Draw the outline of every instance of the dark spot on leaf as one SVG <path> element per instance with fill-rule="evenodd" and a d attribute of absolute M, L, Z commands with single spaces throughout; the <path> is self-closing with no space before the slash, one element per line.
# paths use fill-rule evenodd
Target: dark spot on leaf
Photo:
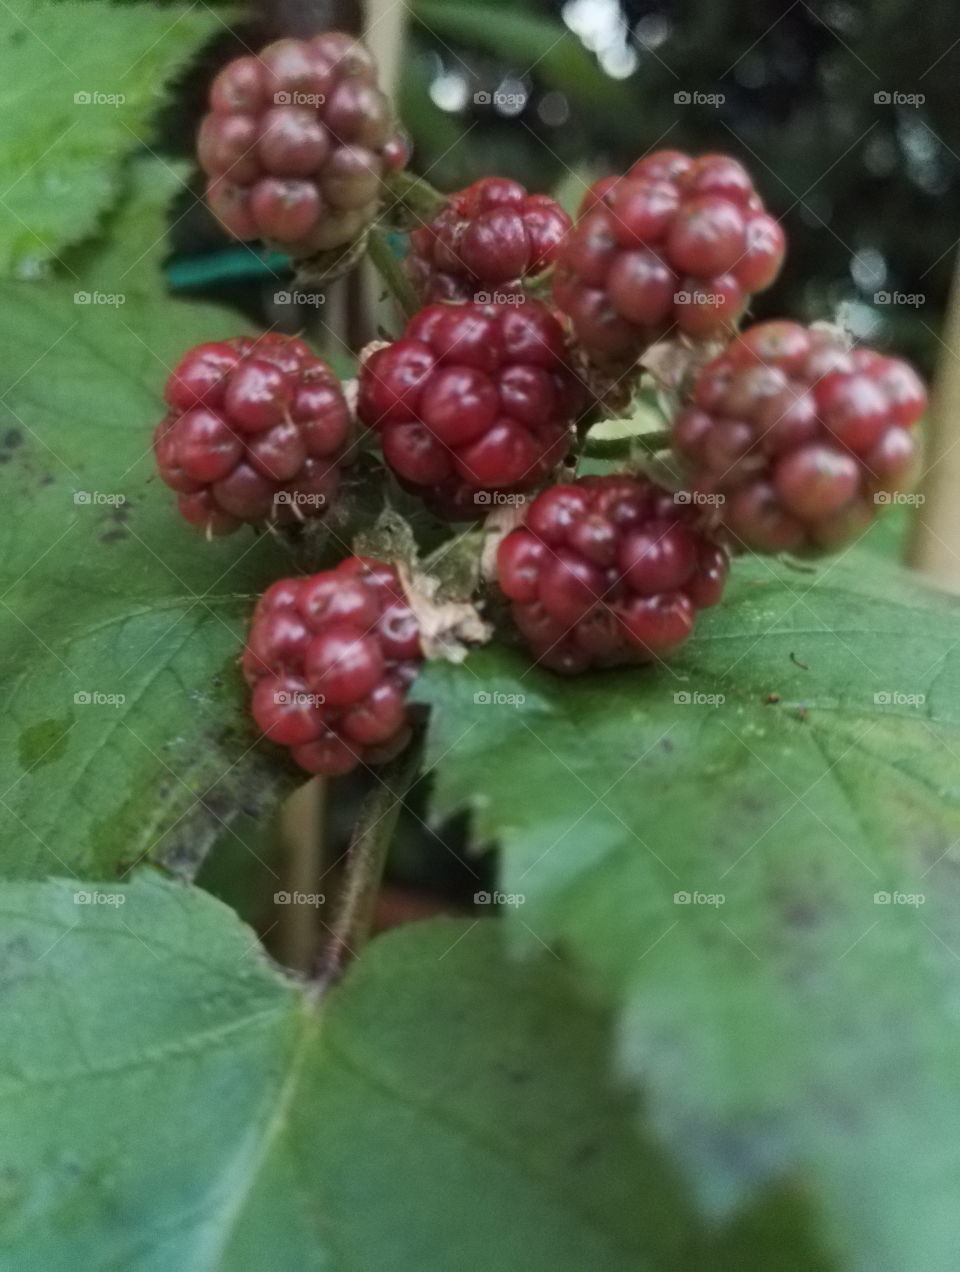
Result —
<path fill-rule="evenodd" d="M 804 928 L 811 928 L 817 925 L 819 918 L 819 911 L 812 903 L 800 901 L 786 908 L 783 914 L 784 921 L 791 927 Z"/>
<path fill-rule="evenodd" d="M 28 727 L 20 735 L 18 741 L 18 757 L 24 769 L 37 768 L 54 761 L 61 756 L 67 747 L 66 737 L 73 721 L 68 717 L 61 720 L 45 720 Z"/>
<path fill-rule="evenodd" d="M 660 744 L 663 751 L 668 754 L 672 754 L 676 748 L 673 743 L 667 736 L 660 739 Z"/>
<path fill-rule="evenodd" d="M 49 486 L 55 482 L 55 477 L 51 474 L 46 474 L 41 477 L 40 482 L 41 486 Z"/>
<path fill-rule="evenodd" d="M 789 657 L 792 662 L 801 669 L 808 670 L 809 666 L 798 658 L 792 650 L 789 655 Z"/>
<path fill-rule="evenodd" d="M 577 1166 L 581 1166 L 587 1163 L 591 1159 L 596 1157 L 600 1149 L 598 1144 L 594 1142 L 589 1142 L 578 1146 L 574 1151 L 571 1158 L 572 1163 Z"/>
<path fill-rule="evenodd" d="M 127 532 L 121 528 L 117 528 L 105 532 L 99 536 L 99 543 L 109 544 L 123 540 L 129 537 Z"/>
<path fill-rule="evenodd" d="M 776 692 L 771 692 L 766 697 L 764 702 L 768 705 L 772 705 L 780 702 L 780 694 Z"/>
<path fill-rule="evenodd" d="M 11 428 L 5 433 L 2 444 L 5 449 L 12 450 L 22 444 L 23 440 L 21 432 L 15 428 Z"/>

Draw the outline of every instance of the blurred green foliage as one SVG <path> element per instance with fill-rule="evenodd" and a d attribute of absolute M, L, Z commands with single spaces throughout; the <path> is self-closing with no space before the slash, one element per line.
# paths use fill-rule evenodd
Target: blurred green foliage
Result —
<path fill-rule="evenodd" d="M 699 152 L 719 148 L 747 162 L 770 208 L 785 223 L 791 250 L 782 278 L 755 306 L 756 317 L 789 314 L 809 320 L 840 314 L 857 335 L 900 348 L 931 368 L 960 226 L 960 126 L 954 104 L 954 84 L 960 60 L 956 7 L 944 0 L 918 6 L 900 0 L 853 4 L 842 0 L 762 0 L 749 5 L 705 0 L 618 3 L 614 0 L 483 0 L 415 0 L 410 56 L 406 58 L 401 110 L 416 142 L 416 165 L 444 188 L 453 188 L 495 169 L 541 189 L 565 188 L 568 196 L 599 172 L 619 170 L 647 150 L 668 146 Z M 884 295 L 914 298 L 885 303 Z"/>

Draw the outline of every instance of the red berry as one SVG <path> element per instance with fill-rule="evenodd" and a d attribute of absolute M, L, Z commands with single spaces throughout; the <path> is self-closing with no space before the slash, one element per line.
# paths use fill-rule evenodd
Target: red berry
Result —
<path fill-rule="evenodd" d="M 525 491 L 542 483 L 564 458 L 582 390 L 568 363 L 563 329 L 545 306 L 531 300 L 522 303 L 431 305 L 416 314 L 399 340 L 374 352 L 360 370 L 358 408 L 361 420 L 380 434 L 385 460 L 404 485 L 422 494 L 435 509 L 454 520 L 477 517 L 489 510 L 490 492 Z"/>
<path fill-rule="evenodd" d="M 262 237 L 296 256 L 307 256 L 349 244 L 375 215 L 383 179 L 406 161 L 406 148 L 393 127 L 388 100 L 376 85 L 376 68 L 367 50 L 350 36 L 334 33 L 308 41 L 284 39 L 267 46 L 258 56 L 237 58 L 220 72 L 210 90 L 210 112 L 202 121 L 198 141 L 198 161 L 211 178 L 206 201 L 230 234 L 244 240 Z"/>
<path fill-rule="evenodd" d="M 479 300 L 479 293 L 500 291 L 520 295 L 520 281 L 544 271 L 556 258 L 560 245 L 570 228 L 570 218 L 556 202 L 544 195 L 529 195 L 518 183 L 495 177 L 483 179 L 449 197 L 440 213 L 428 224 L 413 231 L 408 266 L 412 280 L 425 301 Z"/>
<path fill-rule="evenodd" d="M 509 533 L 498 546 L 498 585 L 511 603 L 514 620 L 540 663 L 568 674 L 590 667 L 649 661 L 670 655 L 691 633 L 695 610 L 718 602 L 729 567 L 726 550 L 711 538 L 698 507 L 675 500 L 673 496 L 644 477 L 611 476 L 586 478 L 545 490 L 528 505 L 523 525 Z"/>
<path fill-rule="evenodd" d="M 401 748 L 409 734 L 405 694 L 422 661 L 418 622 L 405 600 L 396 571 L 389 564 L 353 556 L 333 569 L 308 577 L 281 580 L 270 587 L 257 604 L 242 661 L 243 673 L 252 690 L 251 714 L 264 734 L 275 742 L 290 747 L 295 761 L 310 772 L 331 776 L 349 771 L 359 763 L 375 763 Z"/>
<path fill-rule="evenodd" d="M 229 533 L 245 522 L 273 521 L 289 522 L 323 514 L 334 496 L 352 425 L 347 405 L 333 371 L 298 339 L 268 334 L 256 340 L 241 338 L 198 346 L 184 355 L 167 382 L 163 395 L 171 410 L 155 432 L 154 448 L 159 474 L 167 485 L 180 493 L 179 510 L 188 521 L 211 534 Z"/>
<path fill-rule="evenodd" d="M 758 551 L 814 551 L 836 546 L 865 527 L 882 500 L 874 497 L 895 491 L 911 469 L 915 447 L 907 428 L 917 421 L 927 402 L 922 384 L 909 365 L 866 349 L 848 350 L 839 337 L 826 330 L 776 320 L 749 328 L 701 370 L 693 389 L 694 404 L 681 411 L 674 424 L 674 445 L 695 490 L 714 493 L 725 527 L 746 546 Z"/>
<path fill-rule="evenodd" d="M 734 328 L 750 297 L 772 283 L 782 263 L 786 244 L 778 223 L 765 213 L 747 172 L 737 161 L 723 155 L 706 155 L 696 160 L 674 151 L 662 151 L 638 161 L 625 176 L 597 183 L 584 202 L 578 222 L 560 246 L 553 283 L 555 303 L 570 316 L 577 336 L 595 362 L 610 362 L 631 358 L 675 327 L 696 338 L 715 338 Z"/>

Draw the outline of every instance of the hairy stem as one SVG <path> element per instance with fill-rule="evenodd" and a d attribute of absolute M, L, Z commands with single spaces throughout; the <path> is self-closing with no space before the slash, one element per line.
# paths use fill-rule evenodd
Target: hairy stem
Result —
<path fill-rule="evenodd" d="M 347 962 L 356 955 L 368 937 L 389 849 L 400 811 L 419 769 L 421 754 L 420 740 L 416 736 L 403 753 L 377 771 L 377 784 L 361 809 L 348 852 L 342 888 L 326 947 L 321 954 L 317 986 L 323 990 L 338 980 Z"/>
<path fill-rule="evenodd" d="M 401 262 L 393 252 L 387 234 L 377 226 L 373 226 L 370 232 L 368 242 L 368 250 L 370 258 L 384 283 L 402 311 L 405 317 L 410 318 L 420 307 L 420 303 L 415 291 L 406 275 Z"/>

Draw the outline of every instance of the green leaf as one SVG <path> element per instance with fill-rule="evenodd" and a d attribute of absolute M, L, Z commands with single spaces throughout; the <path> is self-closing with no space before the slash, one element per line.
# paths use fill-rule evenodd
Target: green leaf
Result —
<path fill-rule="evenodd" d="M 65 246 L 90 236 L 101 216 L 121 195 L 123 159 L 141 145 L 155 109 L 163 98 L 164 86 L 210 35 L 224 28 L 224 21 L 205 6 L 116 6 L 103 0 L 12 0 L 0 7 L 0 101 L 5 121 L 0 160 L 5 179 L 0 205 L 0 274 L 30 277 L 45 271 Z"/>
<path fill-rule="evenodd" d="M 186 871 L 241 804 L 253 812 L 290 777 L 279 757 L 256 744 L 236 663 L 253 597 L 292 564 L 275 539 L 246 532 L 208 543 L 178 518 L 173 494 L 155 478 L 150 447 L 153 428 L 162 411 L 161 389 L 170 367 L 184 349 L 202 340 L 238 334 L 237 318 L 223 309 L 129 296 L 124 304 L 75 303 L 73 290 L 44 282 L 0 287 L 0 343 L 5 351 L 0 398 L 0 468 L 5 480 L 5 505 L 0 537 L 0 639 L 6 663 L 0 711 L 0 873 L 5 875 L 108 874 L 150 851 Z"/>
<path fill-rule="evenodd" d="M 267 964 L 252 934 L 227 909 L 200 891 L 142 875 L 128 886 L 106 885 L 77 894 L 73 883 L 19 884 L 6 889 L 0 921 L 6 1028 L 0 1041 L 0 1125 L 3 1147 L 0 1232 L 10 1266 L 54 1272 L 96 1267 L 153 1272 L 174 1268 L 266 1272 L 289 1268 L 406 1272 L 636 1272 L 641 1269 L 753 1272 L 819 1268 L 797 1200 L 775 1196 L 727 1229 L 698 1219 L 670 1161 L 633 1113 L 631 1092 L 609 1067 L 609 1020 L 585 1000 L 565 967 L 545 953 L 536 964 L 517 963 L 502 950 L 500 923 L 430 923 L 378 940 L 323 1007 Z"/>
<path fill-rule="evenodd" d="M 518 655 L 486 650 L 459 668 L 433 666 L 420 684 L 435 709 L 431 733 L 438 817 L 471 804 L 478 838 L 503 845 L 503 892 L 525 901 L 507 906 L 518 943 L 538 951 L 542 943 L 578 958 L 620 1014 L 619 1065 L 647 1085 L 650 1114 L 709 1213 L 724 1214 L 774 1181 L 794 1180 L 818 1211 L 821 1235 L 854 1269 L 950 1268 L 960 1235 L 953 1198 L 960 1184 L 960 1034 L 956 1009 L 960 947 L 960 649 L 957 604 L 922 592 L 900 575 L 853 553 L 806 575 L 756 559 L 739 560 L 727 603 L 701 618 L 697 636 L 673 667 L 594 675 L 569 682 L 528 668 Z"/>
<path fill-rule="evenodd" d="M 151 156 L 137 156 L 124 168 L 119 201 L 106 218 L 95 238 L 64 252 L 63 271 L 79 288 L 109 294 L 125 294 L 136 291 L 160 291 L 163 286 L 161 267 L 168 250 L 167 235 L 170 206 L 176 194 L 184 187 L 190 166 L 182 160 L 167 161 Z"/>

